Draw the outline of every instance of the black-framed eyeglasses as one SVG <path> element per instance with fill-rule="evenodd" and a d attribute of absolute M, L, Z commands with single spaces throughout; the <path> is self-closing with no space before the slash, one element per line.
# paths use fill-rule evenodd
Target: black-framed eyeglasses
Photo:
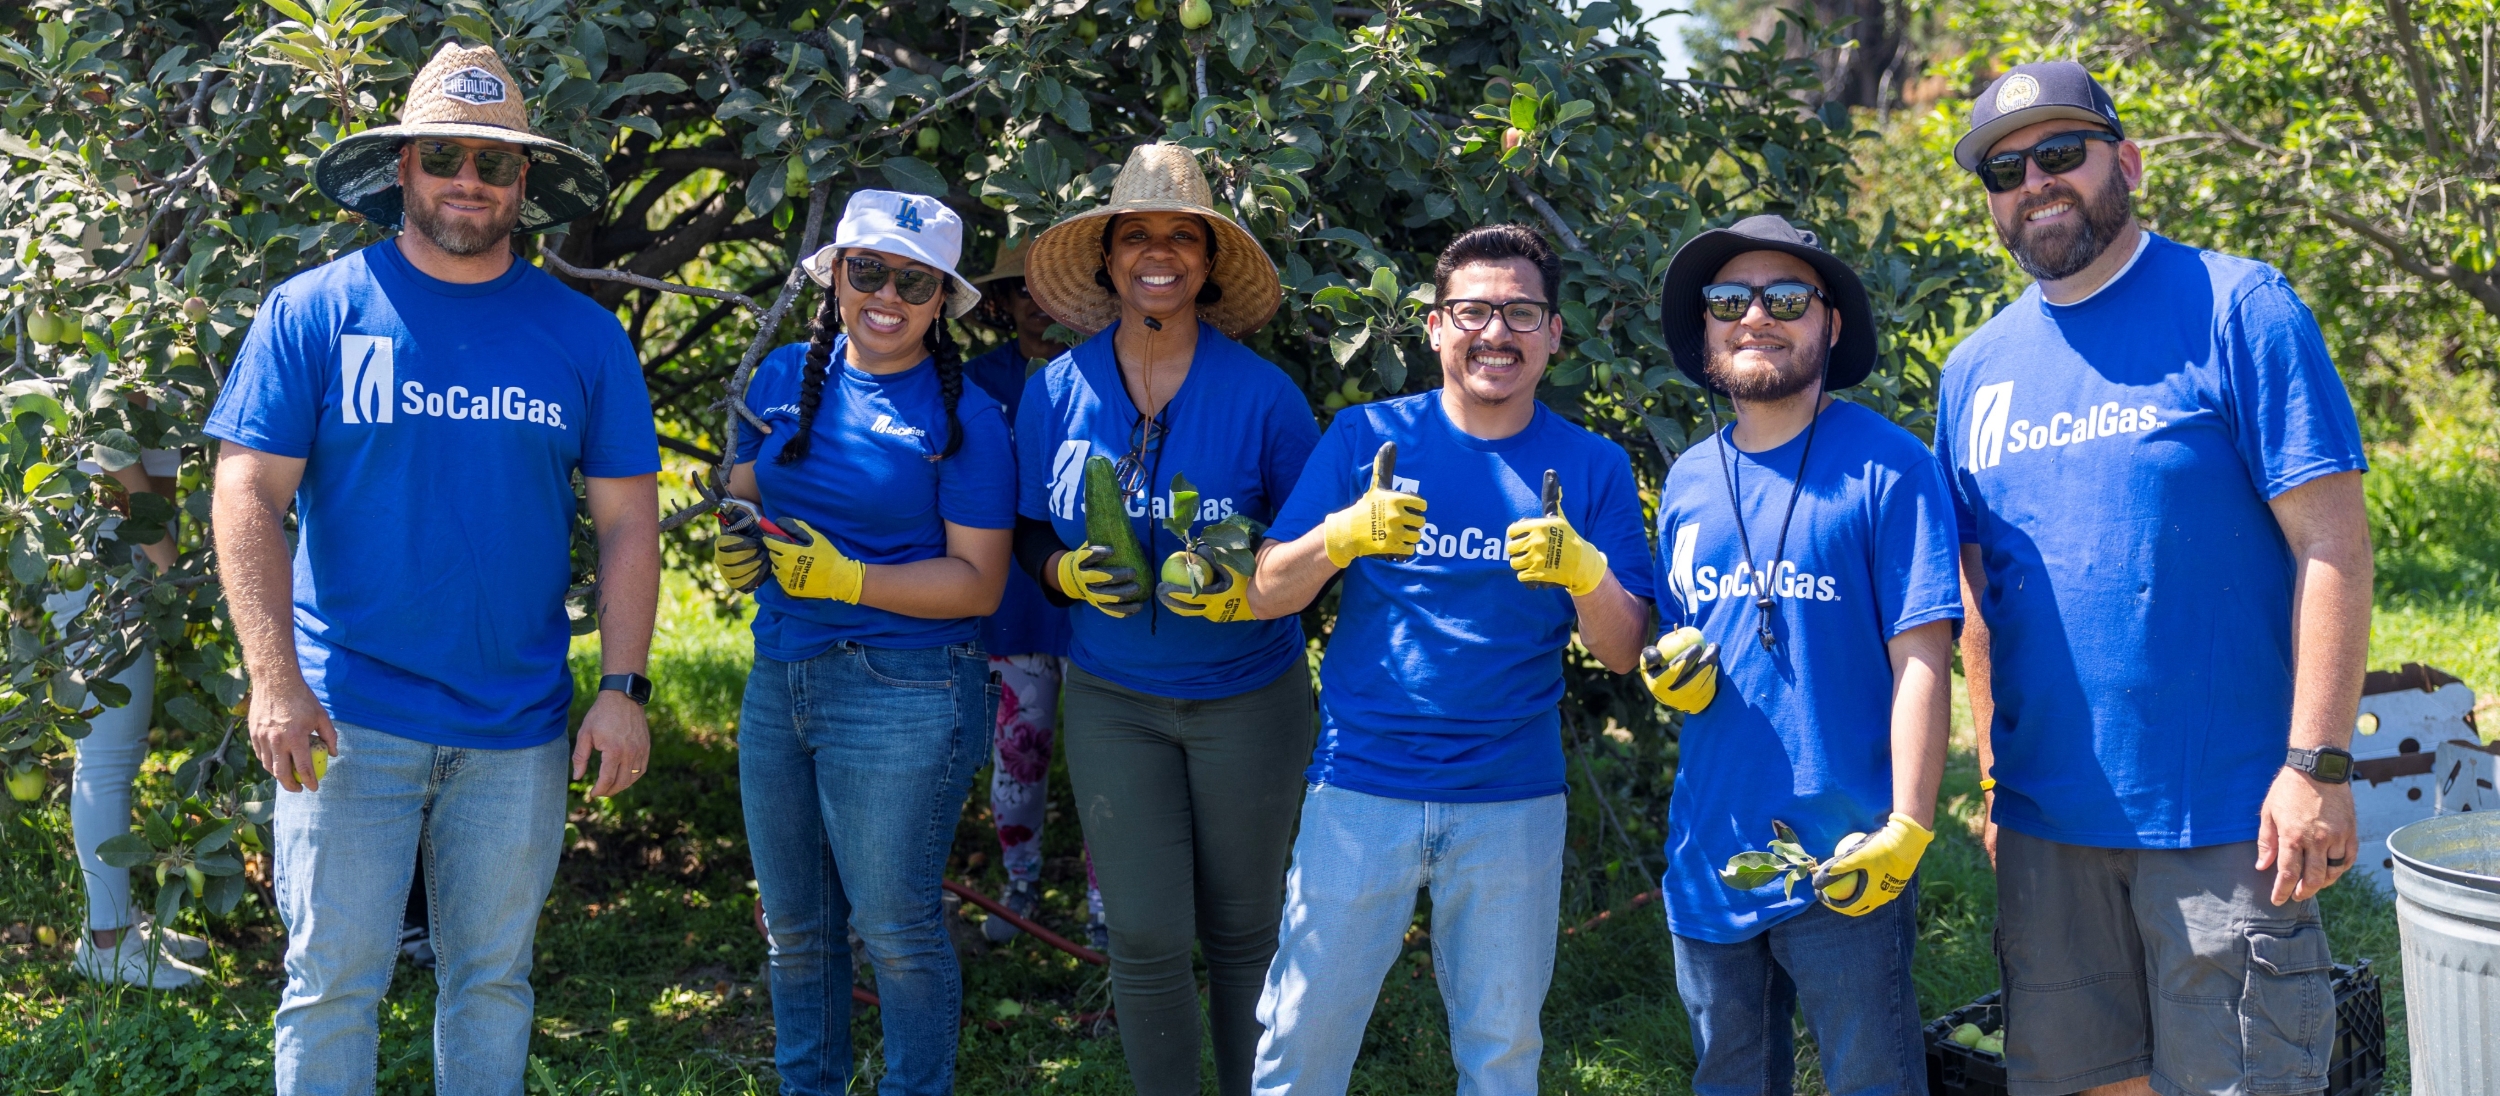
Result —
<path fill-rule="evenodd" d="M 1713 283 L 1702 288 L 1701 295 L 1705 309 L 1710 316 L 1724 322 L 1736 322 L 1743 318 L 1756 300 L 1762 301 L 1768 314 L 1778 321 L 1794 321 L 1803 317 L 1814 300 L 1825 298 L 1821 290 L 1803 281 L 1781 280 L 1759 286 L 1738 282 Z"/>
<path fill-rule="evenodd" d="M 1145 497 L 1150 463 L 1169 432 L 1160 417 L 1140 414 L 1132 428 L 1128 452 L 1113 462 L 1116 481 L 1125 495 Z"/>
<path fill-rule="evenodd" d="M 529 158 L 523 153 L 490 149 L 473 149 L 445 140 L 419 140 L 415 142 L 417 166 L 429 176 L 447 179 L 458 178 L 464 164 L 474 158 L 479 181 L 484 185 L 498 187 L 510 186 L 517 182 Z"/>
<path fill-rule="evenodd" d="M 2115 144 L 2122 138 L 2106 130 L 2088 129 L 2071 131 L 2049 137 L 2026 149 L 2012 150 L 1987 157 L 1974 170 L 1989 193 L 2003 193 L 2019 188 L 2027 178 L 2026 160 L 2038 164 L 2046 174 L 2061 175 L 2080 167 L 2088 157 L 2088 142 L 2099 141 Z"/>
<path fill-rule="evenodd" d="M 1475 332 L 1485 330 L 1498 313 L 1506 329 L 1523 334 L 1535 332 L 1543 327 L 1551 313 L 1551 307 L 1546 302 L 1527 300 L 1496 302 L 1474 299 L 1454 299 L 1441 303 L 1440 308 L 1461 331 Z"/>
<path fill-rule="evenodd" d="M 926 303 L 944 287 L 944 279 L 941 275 L 917 269 L 895 269 L 876 257 L 855 255 L 844 257 L 847 281 L 855 291 L 865 294 L 875 294 L 891 280 L 899 296 L 905 303 L 916 306 Z"/>

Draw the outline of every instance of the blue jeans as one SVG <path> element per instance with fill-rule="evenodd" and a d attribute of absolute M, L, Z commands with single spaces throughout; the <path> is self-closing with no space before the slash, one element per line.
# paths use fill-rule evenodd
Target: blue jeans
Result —
<path fill-rule="evenodd" d="M 1258 1047 L 1252 1090 L 1262 1096 L 1344 1093 L 1383 979 L 1398 958 L 1419 888 L 1430 887 L 1433 898 L 1431 941 L 1434 969 L 1447 1010 L 1460 1096 L 1505 1096 L 1536 1091 L 1542 1043 L 1539 1019 L 1554 967 L 1566 816 L 1564 795 L 1494 803 L 1435 803 L 1391 799 L 1322 784 L 1306 792 L 1277 949 L 1257 1011 L 1265 1030 Z"/>
<path fill-rule="evenodd" d="M 89 721 L 89 734 L 77 741 L 69 804 L 75 847 L 88 898 L 87 928 L 92 931 L 116 930 L 134 925 L 138 911 L 132 906 L 129 870 L 107 866 L 95 852 L 103 842 L 132 831 L 132 785 L 146 759 L 156 677 L 156 656 L 153 648 L 112 680 L 131 690 L 131 701 L 123 707 L 107 708 Z"/>
<path fill-rule="evenodd" d="M 564 738 L 517 751 L 438 747 L 339 721 L 340 749 L 318 791 L 279 792 L 273 821 L 275 892 L 289 935 L 284 961 L 287 983 L 274 1017 L 277 1091 L 283 1094 L 369 1094 L 375 1087 L 378 1006 L 394 970 L 401 922 L 419 849 L 425 852 L 437 980 L 434 1058 L 435 1090 L 447 1093 L 521 1093 L 534 1003 L 528 979 L 536 924 L 556 873 L 564 823 L 569 749 Z"/>
<path fill-rule="evenodd" d="M 738 737 L 742 805 L 770 939 L 770 982 L 776 1034 L 775 1062 L 786 1096 L 831 1096 L 846 1091 L 850 1072 L 851 960 L 845 925 L 858 931 L 874 967 L 884 1035 L 883 1096 L 951 1093 L 961 1011 L 961 974 L 943 919 L 941 877 L 973 772 L 988 759 L 996 700 L 985 658 L 974 645 L 892 650 L 845 643 L 802 663 L 756 656 L 746 688 Z"/>
<path fill-rule="evenodd" d="M 1673 943 L 1677 988 L 1687 1010 L 1698 1060 L 1691 1083 L 1696 1096 L 1785 1096 L 1793 1090 L 1794 1050 L 1793 1017 L 1801 1006 L 1818 1048 L 1830 1096 L 1925 1096 L 1927 1090 L 1922 1025 L 1912 975 L 1917 887 L 1915 879 L 1899 898 L 1859 918 L 1840 914 L 1819 903 L 1747 940 L 1723 945 L 1676 934 Z"/>

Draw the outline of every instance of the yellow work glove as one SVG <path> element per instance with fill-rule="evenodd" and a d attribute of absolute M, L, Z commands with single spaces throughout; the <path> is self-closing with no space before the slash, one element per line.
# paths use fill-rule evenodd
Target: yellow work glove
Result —
<path fill-rule="evenodd" d="M 1561 490 L 1557 474 L 1549 469 L 1545 475 L 1542 516 L 1513 522 L 1508 528 L 1506 546 L 1510 564 L 1523 584 L 1533 587 L 1560 586 L 1576 597 L 1590 594 L 1600 586 L 1609 566 L 1606 555 L 1574 530 L 1561 511 Z"/>
<path fill-rule="evenodd" d="M 1197 617 L 1215 622 L 1248 622 L 1253 620 L 1247 602 L 1248 578 L 1231 568 L 1204 556 L 1197 556 L 1199 563 L 1190 563 L 1175 553 L 1162 567 L 1166 579 L 1157 586 L 1158 598 L 1165 608 L 1178 615 Z M 1195 594 L 1189 583 L 1168 581 L 1180 566 L 1206 569 L 1215 572 L 1210 578 L 1201 570 Z"/>
<path fill-rule="evenodd" d="M 1088 543 L 1060 554 L 1056 570 L 1057 581 L 1064 595 L 1082 601 L 1115 618 L 1123 618 L 1136 614 L 1143 606 L 1143 588 L 1133 568 L 1106 565 L 1113 552 L 1109 547 Z"/>
<path fill-rule="evenodd" d="M 760 587 L 769 571 L 763 544 L 755 538 L 723 531 L 716 536 L 713 547 L 713 561 L 721 577 L 740 593 L 749 593 Z"/>
<path fill-rule="evenodd" d="M 1394 490 L 1395 442 L 1384 442 L 1374 457 L 1372 486 L 1350 506 L 1328 515 L 1322 525 L 1324 547 L 1331 564 L 1343 569 L 1362 556 L 1387 556 L 1403 559 L 1412 555 L 1421 538 L 1426 502 L 1421 497 Z"/>
<path fill-rule="evenodd" d="M 1699 713 L 1714 700 L 1718 676 L 1718 646 L 1706 643 L 1698 628 L 1687 626 L 1663 636 L 1654 646 L 1644 649 L 1641 655 L 1641 674 L 1652 695 L 1665 706 L 1687 713 Z"/>
<path fill-rule="evenodd" d="M 804 599 L 831 599 L 854 604 L 859 601 L 864 581 L 865 564 L 842 553 L 831 541 L 803 521 L 790 522 L 806 540 L 768 535 L 763 540 L 771 555 L 771 571 L 787 595 Z"/>
<path fill-rule="evenodd" d="M 1898 897 L 1908 884 L 1933 834 L 1904 814 L 1892 813 L 1887 824 L 1873 835 L 1849 834 L 1837 844 L 1834 856 L 1822 862 L 1812 881 L 1823 903 L 1843 915 L 1862 917 Z"/>

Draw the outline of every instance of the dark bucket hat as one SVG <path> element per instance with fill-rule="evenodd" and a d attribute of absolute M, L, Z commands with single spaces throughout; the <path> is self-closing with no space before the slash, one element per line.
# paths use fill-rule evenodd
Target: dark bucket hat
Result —
<path fill-rule="evenodd" d="M 1693 382 L 1713 391 L 1723 391 L 1709 381 L 1704 367 L 1706 326 L 1700 293 L 1726 263 L 1738 255 L 1755 251 L 1777 251 L 1797 256 L 1813 267 L 1822 281 L 1828 303 L 1838 309 L 1842 322 L 1840 336 L 1827 359 L 1825 391 L 1834 391 L 1857 385 L 1872 371 L 1877 355 L 1874 318 L 1863 283 L 1852 269 L 1820 247 L 1816 234 L 1798 229 L 1781 216 L 1764 213 L 1696 236 L 1679 248 L 1664 277 L 1659 319 L 1678 368 Z"/>

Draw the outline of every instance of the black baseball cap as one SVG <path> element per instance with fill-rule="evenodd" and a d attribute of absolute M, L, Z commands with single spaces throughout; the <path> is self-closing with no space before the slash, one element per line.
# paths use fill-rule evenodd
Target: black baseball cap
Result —
<path fill-rule="evenodd" d="M 1973 104 L 1969 128 L 1954 146 L 1954 160 L 1965 170 L 1976 171 L 1992 146 L 2005 135 L 2039 122 L 2055 119 L 2072 119 L 2104 126 L 2121 139 L 2127 137 L 2112 98 L 2081 64 L 2062 60 L 2030 63 L 2016 66 L 1993 81 Z"/>
<path fill-rule="evenodd" d="M 1696 384 L 1719 392 L 1706 376 L 1702 290 L 1733 257 L 1752 251 L 1777 251 L 1798 256 L 1814 268 L 1823 284 L 1827 302 L 1839 312 L 1843 325 L 1826 361 L 1825 391 L 1835 391 L 1857 385 L 1871 372 L 1877 357 L 1875 320 L 1861 279 L 1846 263 L 1821 248 L 1817 234 L 1796 228 L 1783 217 L 1767 213 L 1697 235 L 1678 249 L 1663 279 L 1660 316 L 1663 333 L 1679 369 Z"/>

